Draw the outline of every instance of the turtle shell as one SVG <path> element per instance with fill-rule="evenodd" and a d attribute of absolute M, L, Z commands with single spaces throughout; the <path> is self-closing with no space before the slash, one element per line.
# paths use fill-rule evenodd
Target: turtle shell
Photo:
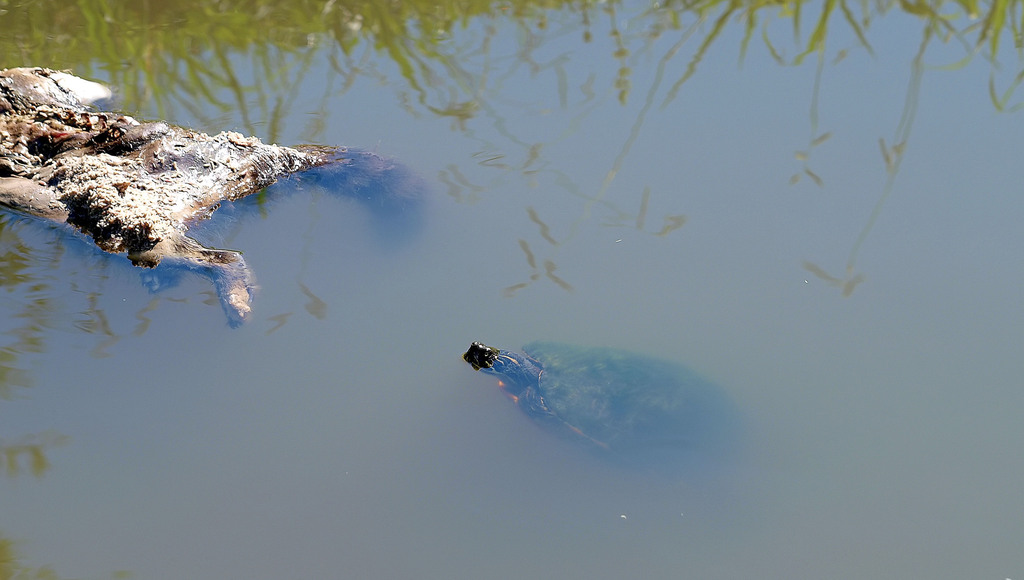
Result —
<path fill-rule="evenodd" d="M 612 348 L 589 348 L 551 342 L 533 342 L 524 347 L 524 352 L 543 366 L 537 389 L 551 415 L 572 432 L 608 450 L 623 451 L 640 448 L 691 448 L 708 443 L 724 430 L 726 416 L 731 414 L 732 403 L 720 388 L 683 365 Z"/>

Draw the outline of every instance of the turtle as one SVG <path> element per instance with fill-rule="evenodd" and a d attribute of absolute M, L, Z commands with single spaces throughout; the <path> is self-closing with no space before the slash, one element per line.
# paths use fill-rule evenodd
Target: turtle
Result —
<path fill-rule="evenodd" d="M 624 456 L 650 451 L 681 451 L 718 448 L 733 430 L 735 413 L 732 401 L 720 387 L 681 364 L 614 348 L 581 346 L 547 341 L 537 341 L 525 345 L 520 353 L 473 342 L 462 358 L 475 369 L 499 377 L 499 388 L 528 416 L 569 437 L 586 443 L 590 448 Z"/>

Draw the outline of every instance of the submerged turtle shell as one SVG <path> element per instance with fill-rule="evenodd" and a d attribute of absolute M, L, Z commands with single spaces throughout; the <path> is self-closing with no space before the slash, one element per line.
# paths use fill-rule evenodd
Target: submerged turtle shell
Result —
<path fill-rule="evenodd" d="M 551 342 L 533 342 L 524 347 L 524 352 L 543 366 L 537 389 L 552 417 L 572 431 L 606 449 L 620 451 L 638 448 L 691 448 L 716 442 L 727 428 L 726 421 L 732 410 L 732 403 L 717 386 L 682 365 L 612 348 L 589 348 Z"/>

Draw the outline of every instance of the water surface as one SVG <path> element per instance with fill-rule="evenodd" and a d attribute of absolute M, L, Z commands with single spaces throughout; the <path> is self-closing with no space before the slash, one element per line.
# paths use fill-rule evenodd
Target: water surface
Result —
<path fill-rule="evenodd" d="M 447 29 L 426 17 L 396 37 L 368 12 L 281 21 L 262 44 L 238 36 L 193 41 L 198 55 L 151 45 L 155 59 L 115 58 L 125 45 L 37 55 L 26 38 L 21 53 L 55 62 L 4 61 L 61 67 L 121 85 L 119 105 L 143 118 L 160 118 L 206 131 L 237 130 L 283 144 L 314 142 L 361 147 L 401 161 L 429 191 L 415 223 L 399 234 L 382 226 L 365 203 L 326 188 L 286 182 L 202 226 L 206 242 L 243 251 L 261 286 L 249 324 L 230 329 L 205 277 L 167 272 L 157 293 L 124 258 L 104 255 L 68 231 L 4 213 L 0 219 L 2 327 L 0 529 L 19 567 L 51 567 L 60 577 L 211 578 L 691 577 L 696 578 L 1024 578 L 1021 511 L 1024 312 L 1019 297 L 1024 275 L 1014 255 L 1024 242 L 1018 167 L 1022 120 L 1002 98 L 1020 62 L 999 51 L 1003 69 L 967 54 L 961 43 L 933 38 L 918 57 L 925 19 L 897 11 L 871 15 L 864 48 L 846 21 L 834 15 L 823 51 L 797 57 L 813 40 L 821 6 L 807 3 L 799 42 L 786 15 L 762 13 L 772 50 L 755 33 L 743 52 L 745 22 L 673 8 L 634 4 L 482 11 Z M 685 363 L 724 387 L 745 417 L 743 452 L 683 478 L 665 478 L 609 465 L 539 429 L 459 357 L 472 339 L 514 348 L 536 338 L 626 348 Z M 112 10 L 132 38 L 164 39 L 167 22 Z M 310 28 L 308 22 L 348 22 L 347 33 Z M 415 23 L 417 4 L 403 4 L 397 22 Z"/>

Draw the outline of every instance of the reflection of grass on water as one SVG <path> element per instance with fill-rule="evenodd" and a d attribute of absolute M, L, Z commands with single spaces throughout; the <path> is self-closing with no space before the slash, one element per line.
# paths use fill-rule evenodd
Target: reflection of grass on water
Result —
<path fill-rule="evenodd" d="M 0 534 L 0 580 L 56 580 L 60 577 L 49 567 L 30 568 L 22 564 L 14 541 Z"/>
<path fill-rule="evenodd" d="M 4 334 L 14 339 L 0 347 L 0 402 L 16 399 L 19 390 L 31 387 L 33 383 L 31 375 L 24 366 L 23 355 L 45 352 L 46 348 L 45 330 L 50 327 L 51 306 L 48 299 L 48 285 L 33 273 L 29 257 L 31 253 L 12 228 L 10 218 L 0 214 L 0 289 L 10 292 L 15 290 L 24 291 L 27 298 L 23 309 L 12 317 L 17 326 L 5 330 Z M 66 438 L 54 432 L 43 432 L 12 439 L 0 437 L 0 475 L 15 476 L 25 470 L 37 477 L 43 477 L 50 465 L 45 453 L 48 449 L 66 442 Z"/>
<path fill-rule="evenodd" d="M 10 317 L 18 326 L 2 333 L 14 339 L 0 347 L 0 401 L 4 413 L 16 412 L 16 407 L 10 407 L 4 403 L 16 402 L 20 390 L 33 387 L 33 380 L 22 359 L 24 355 L 42 353 L 47 349 L 45 331 L 52 326 L 50 319 L 53 309 L 48 299 L 49 287 L 31 268 L 31 250 L 27 248 L 11 225 L 11 217 L 0 215 L 0 288 L 8 293 L 16 291 L 25 293 L 24 308 Z M 14 478 L 26 473 L 38 479 L 49 472 L 51 465 L 48 455 L 55 447 L 65 445 L 69 438 L 55 431 L 47 430 L 36 433 L 11 437 L 7 432 L 0 439 L 0 478 Z M 16 543 L 0 531 L 0 580 L 57 580 L 61 577 L 49 566 L 33 567 L 24 564 L 18 552 Z M 115 573 L 112 578 L 127 577 Z"/>
<path fill-rule="evenodd" d="M 651 42 L 688 28 L 688 22 L 707 22 L 709 29 L 695 40 L 699 43 L 662 101 L 669 104 L 726 30 L 742 26 L 741 56 L 759 44 L 781 64 L 796 64 L 826 49 L 828 37 L 837 25 L 852 33 L 870 53 L 869 30 L 873 21 L 893 10 L 916 16 L 924 34 L 945 43 L 956 39 L 965 49 L 965 61 L 983 49 L 996 61 L 1004 35 L 1020 36 L 1019 16 L 1024 0 L 955 0 L 859 2 L 844 0 L 668 1 L 643 10 L 628 20 L 630 28 L 644 30 L 630 38 L 617 21 L 628 7 L 618 2 L 539 0 L 498 3 L 476 0 L 409 0 L 385 3 L 369 0 L 252 0 L 139 3 L 104 0 L 22 3 L 0 0 L 5 32 L 0 41 L 5 66 L 32 64 L 71 68 L 82 75 L 105 69 L 131 107 L 151 97 L 162 115 L 172 102 L 195 112 L 196 95 L 224 110 L 245 109 L 250 97 L 256 97 L 273 123 L 279 122 L 294 88 L 309 71 L 310 57 L 320 49 L 330 53 L 334 70 L 351 84 L 353 75 L 368 74 L 359 59 L 344 63 L 362 44 L 392 59 L 423 111 L 464 121 L 480 112 L 475 89 L 482 84 L 458 62 L 467 55 L 453 54 L 449 43 L 457 29 L 475 20 L 508 19 L 542 32 L 549 26 L 548 13 L 559 11 L 578 14 L 584 42 L 590 41 L 599 15 L 606 15 L 615 50 L 608 56 L 618 71 L 613 82 L 620 101 L 625 103 L 631 90 L 629 56 L 636 51 L 635 44 Z M 787 22 L 797 40 L 810 30 L 795 57 L 787 58 L 781 42 L 772 39 L 774 22 Z M 247 85 L 234 74 L 233 57 L 248 55 L 259 74 L 257 85 Z M 1001 109 L 1011 109 L 1012 92 L 1024 79 L 1019 73 L 1002 93 L 992 84 L 993 103 Z M 430 91 L 451 96 L 446 102 L 430 102 Z M 273 103 L 263 100 L 270 94 L 280 95 Z M 462 47 L 474 51 L 487 46 Z M 520 55 L 529 59 L 529 48 Z"/>
<path fill-rule="evenodd" d="M 54 568 L 50 566 L 31 567 L 23 563 L 23 559 L 18 549 L 18 542 L 6 536 L 0 530 L 0 580 L 59 580 L 65 577 L 58 574 Z M 117 571 L 108 576 L 113 580 L 126 580 L 135 576 L 128 571 Z"/>
<path fill-rule="evenodd" d="M 8 295 L 14 295 L 19 306 L 17 311 L 8 311 L 4 322 L 12 327 L 0 329 L 3 335 L 12 339 L 0 346 L 0 400 L 16 398 L 18 389 L 32 387 L 33 380 L 23 361 L 24 356 L 44 353 L 48 349 L 47 335 L 53 328 L 65 326 L 64 322 L 55 320 L 55 313 L 62 311 L 62 305 L 53 297 L 60 294 L 51 287 L 50 279 L 45 270 L 58 267 L 64 250 L 61 244 L 57 244 L 42 252 L 25 244 L 18 233 L 19 218 L 0 213 L 0 289 Z M 85 308 L 78 312 L 80 318 L 72 323 L 78 330 L 97 337 L 98 343 L 92 354 L 97 357 L 109 356 L 106 350 L 121 338 L 112 330 L 103 309 L 98 306 L 98 295 L 96 291 L 87 292 L 83 290 L 87 303 Z M 143 310 L 138 316 L 142 322 L 136 329 L 135 334 L 142 334 L 146 328 Z M 71 281 L 72 288 L 77 286 L 77 281 Z"/>
<path fill-rule="evenodd" d="M 50 468 L 50 463 L 46 455 L 47 450 L 67 443 L 68 437 L 49 430 L 41 433 L 20 437 L 12 441 L 8 441 L 0 438 L 0 472 L 9 477 L 18 476 L 23 470 L 27 470 L 30 474 L 37 478 L 41 478 Z"/>
<path fill-rule="evenodd" d="M 274 141 L 316 56 L 325 53 L 333 71 L 321 100 L 323 108 L 360 79 L 381 80 L 368 54 L 383 55 L 396 65 L 402 81 L 389 83 L 408 113 L 451 119 L 453 128 L 470 136 L 473 122 L 487 117 L 510 146 L 523 148 L 524 164 L 506 163 L 500 153 L 479 164 L 535 179 L 547 166 L 542 146 L 516 134 L 495 108 L 503 78 L 519 66 L 556 75 L 558 103 L 567 106 L 571 57 L 567 52 L 549 60 L 533 58 L 545 41 L 558 37 L 556 11 L 574 21 L 584 44 L 591 41 L 601 26 L 612 40 L 607 67 L 613 74 L 606 88 L 625 106 L 637 89 L 631 70 L 640 56 L 657 55 L 657 77 L 643 93 L 644 102 L 597 192 L 591 193 L 555 169 L 557 186 L 583 199 L 581 215 L 558 241 L 535 208 L 529 219 L 550 232 L 539 236 L 554 248 L 571 238 L 596 205 L 610 211 L 612 223 L 643 222 L 650 191 L 638 212 L 623 211 L 608 200 L 611 183 L 626 163 L 652 106 L 669 107 L 728 31 L 739 39 L 741 60 L 753 50 L 763 50 L 782 66 L 801 66 L 809 56 L 817 60 L 817 79 L 811 95 L 809 140 L 797 156 L 800 168 L 793 178 L 824 186 L 829 180 L 813 168 L 813 154 L 833 133 L 818 130 L 818 94 L 830 36 L 841 33 L 872 55 L 871 24 L 891 12 L 912 16 L 921 28 L 921 44 L 910 70 L 910 84 L 900 124 L 882 147 L 886 182 L 859 238 L 853 243 L 843 276 L 828 274 L 827 268 L 808 262 L 808 272 L 848 293 L 864 278 L 854 270 L 858 252 L 890 195 L 908 144 L 928 47 L 936 42 L 961 46 L 964 57 L 946 68 L 962 67 L 979 54 L 997 64 L 1009 38 L 1020 38 L 1023 0 L 884 0 L 874 3 L 845 0 L 724 0 L 669 1 L 642 8 L 619 2 L 540 0 L 497 3 L 478 0 L 408 0 L 384 3 L 373 0 L 246 0 L 140 3 L 100 0 L 18 3 L 0 0 L 6 34 L 0 36 L 1 65 L 37 64 L 70 69 L 87 76 L 103 70 L 129 110 L 151 101 L 162 117 L 178 106 L 205 122 L 204 109 L 238 113 L 246 130 Z M 494 43 L 498 28 L 487 23 L 499 19 L 516 23 L 519 45 L 508 71 L 495 68 Z M 1021 65 L 1004 88 L 994 66 L 988 86 L 994 108 L 1012 112 L 1024 106 L 1013 98 L 1024 77 Z M 454 199 L 471 200 L 486 189 L 454 164 L 440 175 Z M 587 96 L 581 117 L 572 119 L 570 132 L 583 125 L 593 95 L 603 90 L 589 79 L 578 88 Z M 463 43 L 457 33 L 474 21 L 484 23 L 484 38 Z M 322 133 L 323 119 L 313 115 L 304 134 L 313 142 Z M 244 58 L 257 73 L 250 79 L 240 79 L 234 72 Z M 542 276 L 567 289 L 566 281 L 532 266 L 531 281 Z M 683 223 L 680 215 L 667 215 L 665 234 Z M 834 57 L 839 62 L 849 49 L 843 47 Z M 524 254 L 528 262 L 538 259 L 531 251 Z"/>
<path fill-rule="evenodd" d="M 25 291 L 26 297 L 22 311 L 12 317 L 18 326 L 4 330 L 4 335 L 13 336 L 14 340 L 0 347 L 0 399 L 14 398 L 16 389 L 32 386 L 31 376 L 21 365 L 21 356 L 26 353 L 39 353 L 45 350 L 45 330 L 49 325 L 49 316 L 51 309 L 48 299 L 48 285 L 32 272 L 30 256 L 32 252 L 21 240 L 11 225 L 12 219 L 0 214 L 0 288 L 9 293 L 15 290 Z"/>

